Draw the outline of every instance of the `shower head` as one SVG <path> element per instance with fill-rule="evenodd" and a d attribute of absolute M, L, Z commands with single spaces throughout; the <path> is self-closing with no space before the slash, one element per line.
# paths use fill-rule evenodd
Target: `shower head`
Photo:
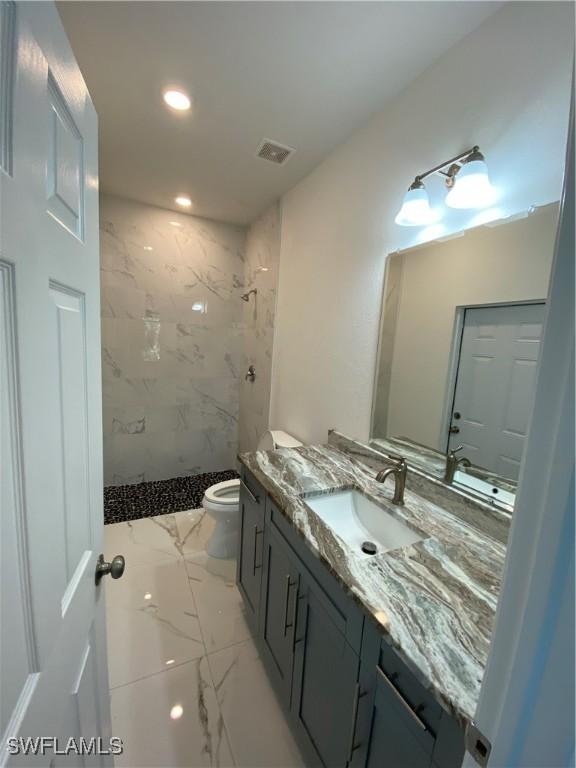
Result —
<path fill-rule="evenodd" d="M 253 288 L 255 289 L 252 289 L 246 293 L 241 295 L 241 299 L 245 301 L 246 302 L 248 302 L 251 294 L 257 295 L 257 289 Z"/>

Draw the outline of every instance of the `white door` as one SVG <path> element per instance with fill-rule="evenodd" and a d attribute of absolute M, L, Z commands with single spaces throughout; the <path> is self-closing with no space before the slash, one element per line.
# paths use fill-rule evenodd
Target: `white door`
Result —
<path fill-rule="evenodd" d="M 0 765 L 109 765 L 111 758 L 52 755 L 47 742 L 36 744 L 47 753 L 39 758 L 11 756 L 15 737 L 58 737 L 58 748 L 65 752 L 70 737 L 110 737 L 103 586 L 95 585 L 95 570 L 103 539 L 97 141 L 97 117 L 52 2 L 11 3 L 1 0 L 0 52 L 0 452 L 1 620 Z"/>
<path fill-rule="evenodd" d="M 508 478 L 517 479 L 533 405 L 536 370 L 544 318 L 544 303 L 533 304 L 470 308 L 465 311 L 448 446 L 449 451 L 460 445 L 464 446 L 462 453 L 475 464 Z"/>

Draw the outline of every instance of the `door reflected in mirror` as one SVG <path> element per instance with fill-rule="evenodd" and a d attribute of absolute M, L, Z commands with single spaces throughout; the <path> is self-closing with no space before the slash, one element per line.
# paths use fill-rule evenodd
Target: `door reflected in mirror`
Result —
<path fill-rule="evenodd" d="M 544 206 L 521 218 L 481 226 L 454 237 L 436 241 L 390 255 L 387 261 L 372 419 L 371 445 L 386 454 L 405 457 L 409 462 L 471 494 L 490 498 L 511 510 L 532 412 L 535 384 L 558 217 L 558 204 Z"/>

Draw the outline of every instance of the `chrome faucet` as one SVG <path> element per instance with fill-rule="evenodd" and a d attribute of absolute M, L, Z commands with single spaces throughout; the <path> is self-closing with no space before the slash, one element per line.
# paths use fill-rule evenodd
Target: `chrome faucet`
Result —
<path fill-rule="evenodd" d="M 447 453 L 444 480 L 448 485 L 453 483 L 455 474 L 459 466 L 462 465 L 466 467 L 470 467 L 471 463 L 469 459 L 465 457 L 457 457 L 456 453 L 464 448 L 461 445 Z"/>
<path fill-rule="evenodd" d="M 407 472 L 407 462 L 402 457 L 394 466 L 383 469 L 379 471 L 375 478 L 377 482 L 384 483 L 387 478 L 391 475 L 394 477 L 395 483 L 394 495 L 392 501 L 396 505 L 404 505 L 404 494 Z"/>

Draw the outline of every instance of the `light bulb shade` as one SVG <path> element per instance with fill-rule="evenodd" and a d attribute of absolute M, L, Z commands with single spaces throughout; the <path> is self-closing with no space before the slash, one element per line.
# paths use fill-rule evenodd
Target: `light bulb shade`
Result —
<path fill-rule="evenodd" d="M 434 217 L 430 205 L 428 193 L 424 187 L 420 186 L 408 190 L 405 195 L 402 206 L 395 218 L 395 223 L 402 226 L 417 226 L 430 223 Z"/>
<path fill-rule="evenodd" d="M 448 193 L 446 199 L 446 203 L 449 207 L 461 209 L 481 208 L 491 204 L 495 198 L 495 191 L 490 182 L 486 163 L 482 159 L 467 161 L 456 175 L 454 185 Z"/>

